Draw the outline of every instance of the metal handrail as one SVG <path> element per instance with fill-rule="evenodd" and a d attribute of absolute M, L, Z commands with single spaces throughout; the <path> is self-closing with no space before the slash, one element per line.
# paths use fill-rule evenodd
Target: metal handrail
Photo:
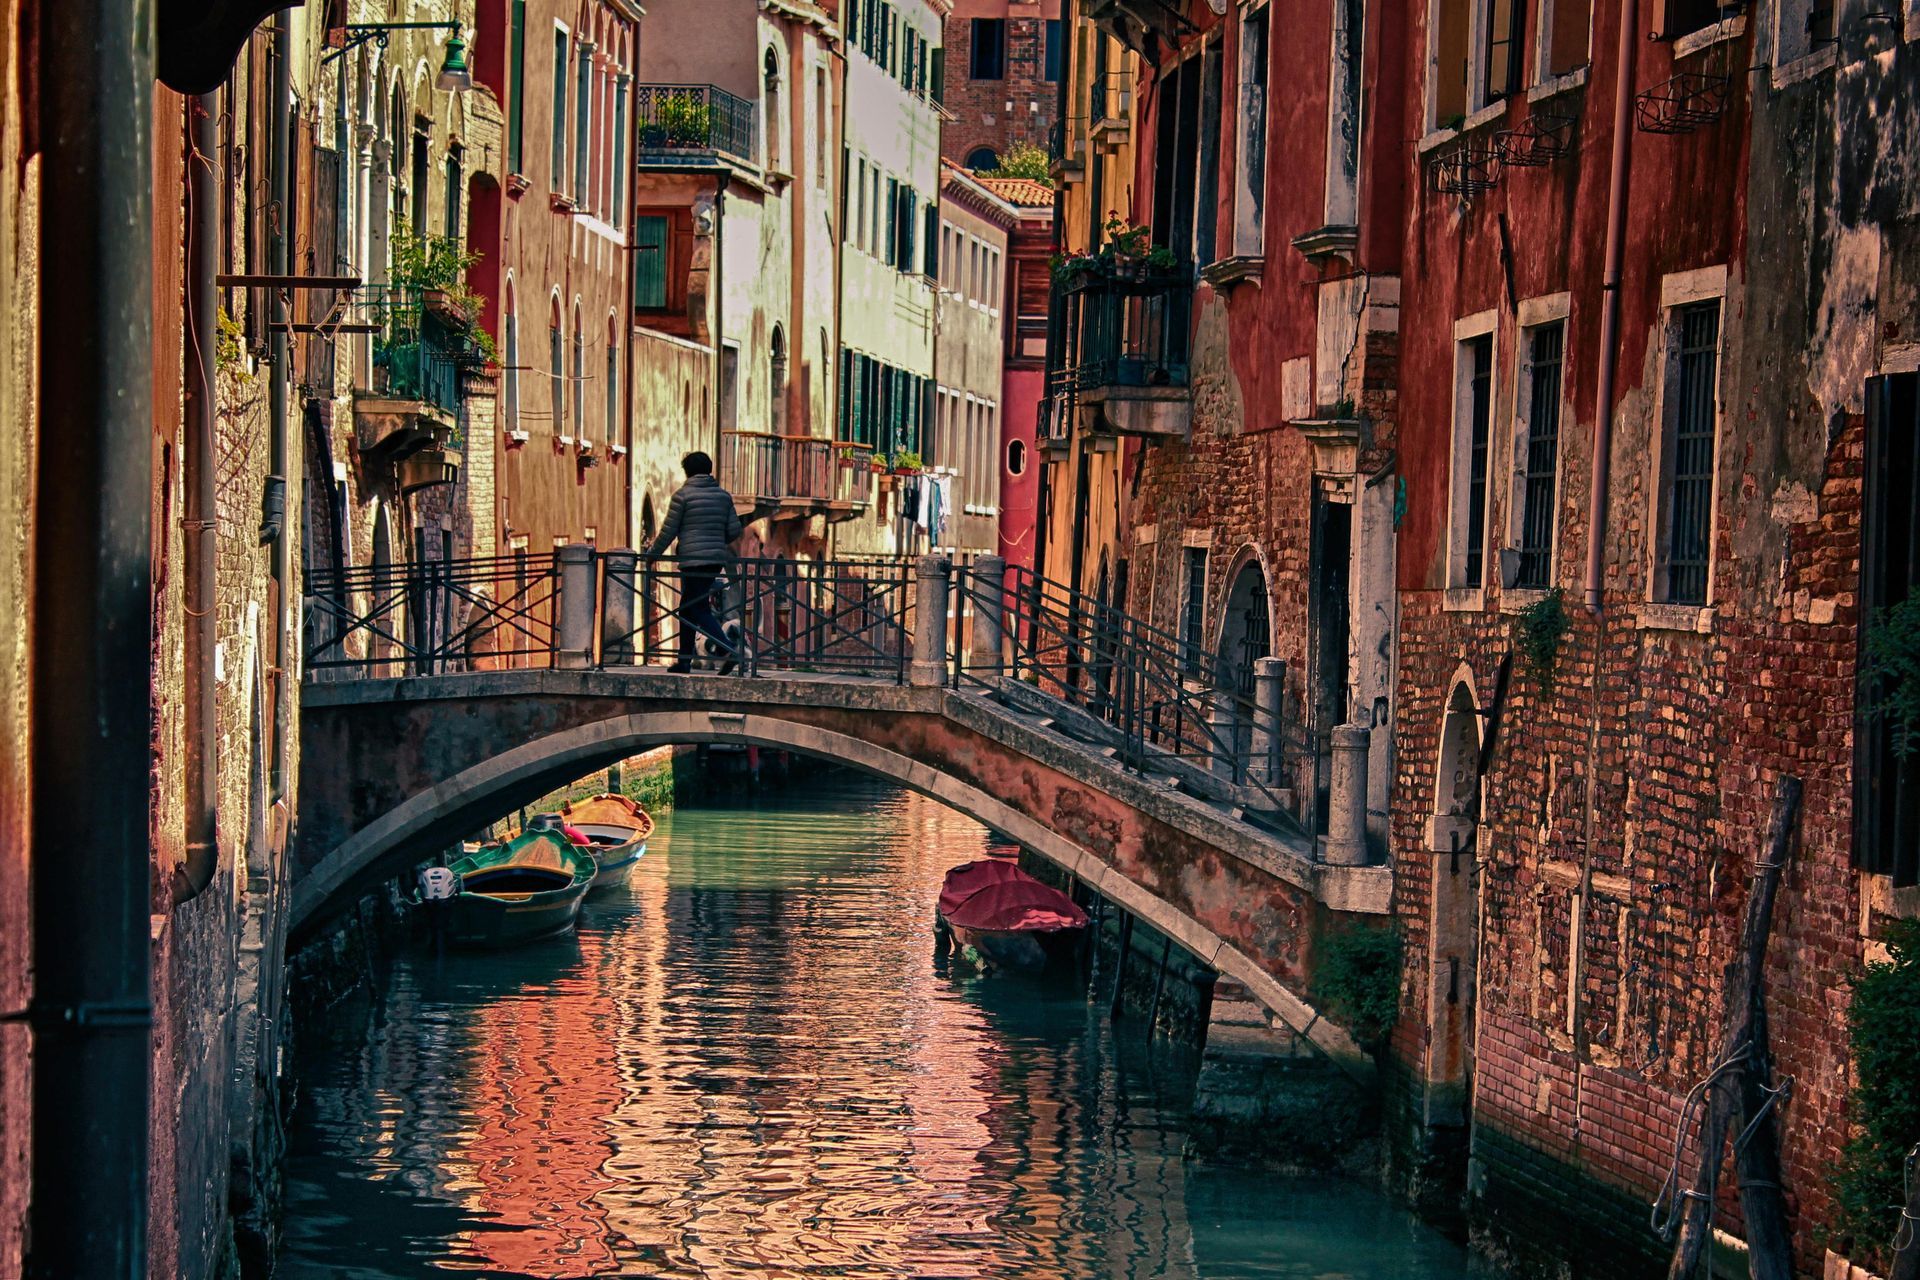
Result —
<path fill-rule="evenodd" d="M 552 664 L 557 571 L 551 554 L 435 561 L 308 571 L 306 583 L 307 612 L 303 667 L 318 678 L 353 676 L 376 678 Z"/>
<path fill-rule="evenodd" d="M 635 110 L 641 156 L 681 153 L 724 153 L 752 165 L 757 159 L 755 105 L 712 84 L 642 84 L 635 86 Z"/>

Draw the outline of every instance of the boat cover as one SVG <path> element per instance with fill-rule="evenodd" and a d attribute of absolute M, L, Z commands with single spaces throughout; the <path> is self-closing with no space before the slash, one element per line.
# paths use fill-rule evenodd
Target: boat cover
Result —
<path fill-rule="evenodd" d="M 955 927 L 979 931 L 1052 931 L 1084 927 L 1089 918 L 1070 898 L 1022 871 L 1012 861 L 987 859 L 957 866 L 947 874 L 938 902 L 938 913 Z"/>

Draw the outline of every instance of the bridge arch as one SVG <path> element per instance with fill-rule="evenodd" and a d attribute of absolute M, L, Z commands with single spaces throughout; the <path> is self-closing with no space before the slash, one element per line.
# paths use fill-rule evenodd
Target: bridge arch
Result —
<path fill-rule="evenodd" d="M 1002 833 L 1055 864 L 1177 943 L 1214 971 L 1243 983 L 1260 1003 L 1351 1075 L 1370 1076 L 1372 1064 L 1344 1029 L 1327 1020 L 1248 955 L 1194 917 L 1131 880 L 1092 850 L 1027 815 L 1006 800 L 934 765 L 856 736 L 784 716 L 771 707 L 734 713 L 679 709 L 638 710 L 562 728 L 492 755 L 403 800 L 324 854 L 297 882 L 289 928 L 300 933 L 374 882 L 397 873 L 435 843 L 449 841 L 516 802 L 648 749 L 664 745 L 737 744 L 792 751 L 850 766 L 924 794 Z"/>

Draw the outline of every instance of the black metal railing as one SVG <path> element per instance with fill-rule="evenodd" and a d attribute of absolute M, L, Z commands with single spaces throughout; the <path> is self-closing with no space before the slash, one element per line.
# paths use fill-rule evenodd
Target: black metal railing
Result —
<path fill-rule="evenodd" d="M 1057 284 L 1053 304 L 1059 315 L 1059 381 L 1078 390 L 1115 387 L 1182 387 L 1188 384 L 1192 283 L 1184 269 L 1152 270 L 1143 263 L 1117 267 L 1105 263 L 1071 272 Z"/>
<path fill-rule="evenodd" d="M 870 493 L 871 479 L 869 459 L 852 449 L 823 438 L 740 431 L 722 432 L 720 480 L 734 496 L 760 503 L 827 503 L 842 500 L 842 490 L 861 493 L 857 501 L 864 502 Z M 844 484 L 839 472 L 853 469 L 855 464 L 869 472 L 864 484 Z"/>
<path fill-rule="evenodd" d="M 421 401 L 458 421 L 463 371 L 483 364 L 486 359 L 472 336 L 472 322 L 461 316 L 437 292 L 414 287 L 378 286 L 362 289 L 360 301 L 370 321 L 378 326 L 373 343 L 372 386 L 365 389 L 389 398 Z"/>
<path fill-rule="evenodd" d="M 691 153 L 721 153 L 751 164 L 757 161 L 755 112 L 753 104 L 713 85 L 644 84 L 636 86 L 635 97 L 640 159 L 671 159 Z"/>
<path fill-rule="evenodd" d="M 1188 789 L 1229 793 L 1288 828 L 1315 831 L 1321 767 L 1311 733 L 1291 711 L 1282 675 L 1276 687 L 1282 696 L 1264 702 L 1219 662 L 1196 663 L 1180 638 L 1102 600 L 1014 565 L 1005 567 L 998 604 L 1002 642 L 998 653 L 980 653 L 970 632 L 981 614 L 996 607 L 991 579 L 983 580 L 973 565 L 952 569 L 950 659 L 955 686 L 991 686 L 1013 700 L 1038 695 L 1079 713 L 1057 724 L 1112 750 L 1122 766 L 1179 783 Z"/>
<path fill-rule="evenodd" d="M 866 676 L 904 684 L 910 660 L 915 592 L 915 562 L 903 559 L 808 561 L 774 558 L 739 558 L 717 575 L 708 567 L 684 565 L 671 558 L 606 557 L 602 598 L 626 613 L 627 625 L 602 626 L 598 662 L 603 666 L 720 666 L 747 676 L 774 671 Z"/>
<path fill-rule="evenodd" d="M 431 561 L 309 572 L 303 663 L 309 678 L 383 678 L 550 665 L 554 649 L 558 578 L 553 555 Z"/>

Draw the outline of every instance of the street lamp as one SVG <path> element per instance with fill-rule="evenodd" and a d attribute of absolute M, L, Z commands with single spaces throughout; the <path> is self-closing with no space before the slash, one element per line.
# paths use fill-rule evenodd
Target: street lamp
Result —
<path fill-rule="evenodd" d="M 410 22 L 371 24 L 349 24 L 344 27 L 344 40 L 322 59 L 322 66 L 352 49 L 370 42 L 383 49 L 387 47 L 392 32 L 407 30 L 445 30 L 451 33 L 446 41 L 441 69 L 436 79 L 436 87 L 449 92 L 462 92 L 472 88 L 472 78 L 466 55 L 466 46 L 460 22 Z"/>

